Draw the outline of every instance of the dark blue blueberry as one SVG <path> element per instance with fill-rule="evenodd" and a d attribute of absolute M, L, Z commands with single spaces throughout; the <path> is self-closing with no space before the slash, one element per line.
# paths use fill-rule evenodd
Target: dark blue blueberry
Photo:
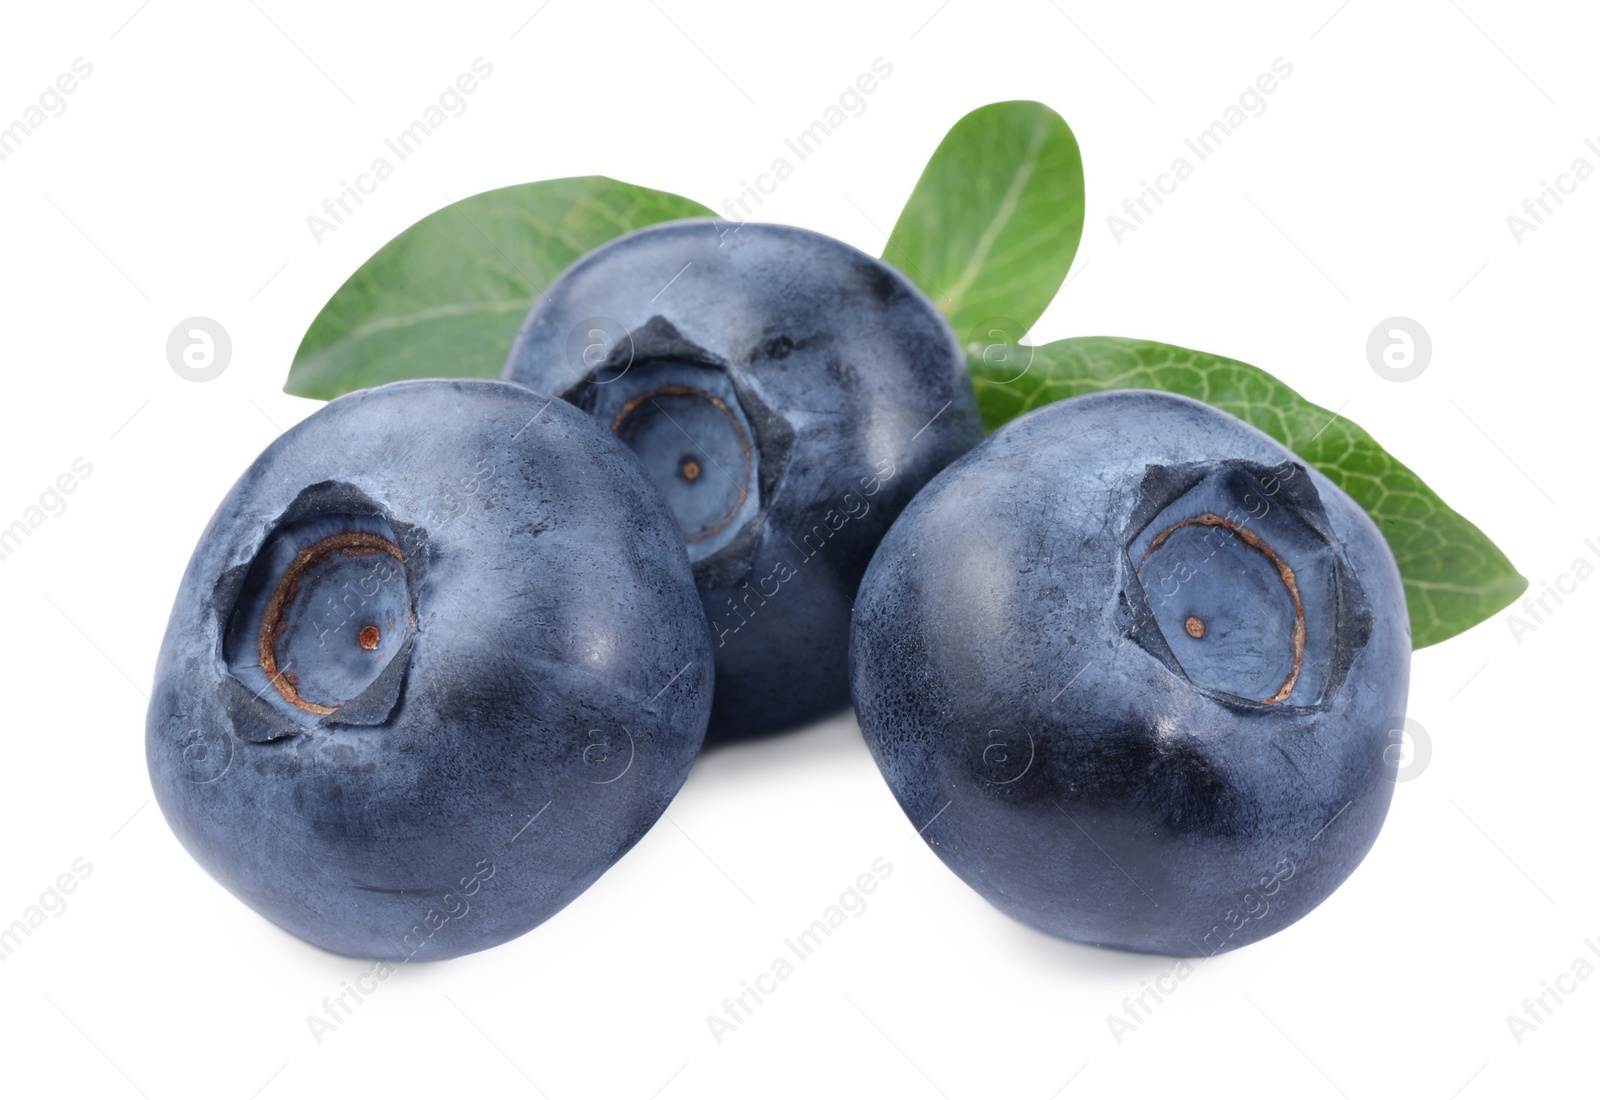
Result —
<path fill-rule="evenodd" d="M 1376 839 L 1394 788 L 1393 734 L 1405 710 L 1411 643 L 1402 583 L 1384 537 L 1346 493 L 1271 439 L 1226 413 L 1172 394 L 1126 390 L 1063 401 L 1015 420 L 935 479 L 902 515 L 880 547 L 859 591 L 851 655 L 853 697 L 868 745 L 902 807 L 943 862 L 1001 910 L 1044 931 L 1079 942 L 1181 956 L 1213 955 L 1268 936 L 1310 912 L 1352 872 Z"/>
<path fill-rule="evenodd" d="M 530 311 L 508 360 L 503 377 L 564 398 L 595 416 L 630 446 L 677 516 L 715 640 L 718 683 L 709 736 L 728 739 L 786 729 L 840 710 L 849 703 L 846 658 L 852 601 L 873 550 L 902 508 L 938 470 L 979 442 L 982 429 L 960 347 L 932 302 L 892 267 L 831 238 L 793 227 L 688 220 L 642 229 L 593 251 L 566 271 Z"/>
<path fill-rule="evenodd" d="M 308 941 L 345 954 L 390 960 L 447 958 L 491 946 L 526 932 L 571 901 L 645 834 L 680 786 L 702 742 L 714 684 L 711 642 L 675 521 L 629 451 L 573 407 L 502 381 L 409 381 L 351 394 L 321 409 L 270 446 L 227 495 L 203 535 L 185 574 L 160 654 L 147 729 L 147 756 L 157 800 L 180 841 L 211 875 L 258 912 Z"/>

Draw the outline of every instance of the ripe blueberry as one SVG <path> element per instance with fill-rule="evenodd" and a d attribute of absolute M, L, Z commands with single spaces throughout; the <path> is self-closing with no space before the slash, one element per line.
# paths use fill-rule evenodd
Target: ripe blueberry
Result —
<path fill-rule="evenodd" d="M 727 738 L 770 732 L 824 716 L 848 704 L 846 657 L 852 600 L 873 550 L 902 508 L 928 479 L 982 438 L 976 403 L 958 342 L 931 301 L 892 267 L 824 235 L 784 226 L 688 219 L 639 230 L 595 250 L 561 275 L 529 313 L 507 361 L 503 377 L 564 398 L 595 416 L 631 447 L 678 517 L 716 643 L 717 685 L 710 736 Z"/>
<path fill-rule="evenodd" d="M 402 382 L 341 397 L 283 435 L 241 477 L 206 528 L 183 579 L 159 658 L 147 727 L 147 757 L 156 797 L 170 825 L 196 861 L 239 898 L 292 933 L 333 951 L 375 959 L 440 959 L 489 947 L 528 931 L 571 901 L 643 836 L 679 788 L 701 744 L 710 708 L 713 666 L 709 635 L 674 519 L 625 448 L 576 409 L 509 383 L 478 380 Z"/>
<path fill-rule="evenodd" d="M 902 807 L 946 865 L 1005 913 L 1047 932 L 1081 942 L 1180 956 L 1208 955 L 1270 936 L 1315 908 L 1351 873 L 1374 842 L 1389 805 L 1395 773 L 1391 732 L 1405 707 L 1411 646 L 1403 587 L 1389 547 L 1368 517 L 1344 492 L 1271 439 L 1228 414 L 1176 395 L 1127 390 L 1067 400 L 1017 419 L 945 471 L 908 507 L 878 550 L 859 592 L 851 655 L 853 697 L 868 745 Z"/>

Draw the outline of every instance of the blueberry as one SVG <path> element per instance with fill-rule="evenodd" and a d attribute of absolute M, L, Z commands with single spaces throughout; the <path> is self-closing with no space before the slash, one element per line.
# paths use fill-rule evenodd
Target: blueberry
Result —
<path fill-rule="evenodd" d="M 931 301 L 893 268 L 827 236 L 792 227 L 689 219 L 640 230 L 595 250 L 559 277 L 526 317 L 503 377 L 564 398 L 595 416 L 630 446 L 678 518 L 716 643 L 717 687 L 709 736 L 724 739 L 776 731 L 828 715 L 848 706 L 847 648 L 852 599 L 875 547 L 905 504 L 938 470 L 979 442 L 982 428 L 959 344 Z"/>
<path fill-rule="evenodd" d="M 1390 731 L 1405 708 L 1411 644 L 1403 589 L 1391 552 L 1370 519 L 1343 491 L 1263 434 L 1225 413 L 1176 395 L 1127 390 L 1067 400 L 1017 419 L 937 477 L 902 515 L 874 557 L 859 594 L 850 660 L 855 704 L 870 749 L 906 814 L 949 868 L 1002 911 L 1045 932 L 1080 942 L 1171 955 L 1208 955 L 1262 939 L 1307 914 L 1348 877 L 1374 842 L 1388 808 L 1395 772 Z"/>
<path fill-rule="evenodd" d="M 710 639 L 674 518 L 624 446 L 576 409 L 506 382 L 475 380 L 401 382 L 339 398 L 282 436 L 241 476 L 206 529 L 184 576 L 159 657 L 147 728 L 148 765 L 158 802 L 179 840 L 208 872 L 248 905 L 301 938 L 343 954 L 389 960 L 446 958 L 492 946 L 528 931 L 570 902 L 644 835 L 680 786 L 703 740 L 714 680 Z"/>

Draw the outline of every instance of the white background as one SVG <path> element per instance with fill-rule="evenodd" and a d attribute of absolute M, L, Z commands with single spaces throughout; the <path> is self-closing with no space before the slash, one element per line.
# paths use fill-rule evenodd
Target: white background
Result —
<path fill-rule="evenodd" d="M 1600 23 L 1585 5 L 1462 1 L 1098 5 L 1038 2 L 714 4 L 682 0 L 431 5 L 124 0 L 114 3 L 8 6 L 0 25 L 0 122 L 10 121 L 79 56 L 95 67 L 68 104 L 0 166 L 0 273 L 6 394 L 0 440 L 0 522 L 10 524 L 80 456 L 94 472 L 0 569 L 0 657 L 7 717 L 0 746 L 0 925 L 17 918 L 80 856 L 93 873 L 0 967 L 0 1070 L 10 1091 L 155 1098 L 390 1095 L 1059 1097 L 1168 1094 L 1477 1097 L 1591 1092 L 1600 980 L 1586 980 L 1518 1044 L 1506 1021 L 1600 940 L 1593 805 L 1600 758 L 1593 698 L 1599 580 L 1587 579 L 1519 640 L 1506 613 L 1414 659 L 1410 712 L 1432 741 L 1423 773 L 1398 787 L 1386 830 L 1357 874 L 1314 914 L 1272 939 L 1206 962 L 1133 1031 L 1114 1038 L 1106 1020 L 1173 964 L 1055 941 L 1005 919 L 942 867 L 903 819 L 848 717 L 781 739 L 707 754 L 660 825 L 588 893 L 522 940 L 450 963 L 404 967 L 318 1043 L 306 1021 L 369 965 L 312 949 L 271 925 L 215 885 L 181 849 L 150 799 L 142 732 L 153 662 L 182 568 L 215 503 L 264 445 L 318 406 L 280 392 L 301 334 L 339 283 L 390 237 L 452 199 L 522 181 L 599 172 L 722 205 L 880 56 L 894 75 L 761 209 L 762 217 L 823 230 L 876 254 L 932 148 L 960 115 L 992 100 L 1038 98 L 1066 116 L 1085 151 L 1089 214 L 1073 280 L 1035 329 L 1035 340 L 1100 332 L 1160 339 L 1246 359 L 1364 426 L 1502 546 L 1538 589 L 1600 551 L 1593 459 L 1598 178 L 1586 182 L 1519 244 L 1505 219 L 1600 137 Z M 320 246 L 305 220 L 480 55 L 495 71 L 444 129 Z M 1281 56 L 1295 71 L 1247 125 L 1138 231 L 1116 242 L 1106 218 Z M 894 870 L 857 915 L 720 1046 L 705 1022 L 879 856 Z M 234 360 L 215 382 L 183 381 L 166 363 L 167 333 L 191 315 L 215 317 L 233 336 Z M 1374 325 L 1398 313 L 1425 325 L 1436 349 L 1426 373 L 1403 385 L 1378 377 L 1363 350 Z"/>

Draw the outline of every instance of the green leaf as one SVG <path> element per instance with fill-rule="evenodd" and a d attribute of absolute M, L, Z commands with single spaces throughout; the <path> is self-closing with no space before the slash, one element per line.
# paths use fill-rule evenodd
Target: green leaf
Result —
<path fill-rule="evenodd" d="M 682 197 L 595 175 L 530 183 L 480 193 L 428 215 L 387 243 L 342 285 L 311 324 L 295 356 L 285 390 L 300 396 L 329 399 L 349 391 L 413 377 L 498 376 L 525 313 L 554 277 L 589 250 L 631 230 L 666 220 L 712 215 L 709 209 Z"/>
<path fill-rule="evenodd" d="M 991 104 L 969 113 L 952 127 L 929 161 L 891 235 L 884 254 L 935 301 L 963 342 L 996 327 L 1018 341 L 1038 319 L 1064 282 L 1080 242 L 1084 218 L 1084 187 L 1081 155 L 1074 135 L 1061 117 L 1045 105 L 1027 100 Z"/>
<path fill-rule="evenodd" d="M 1448 506 L 1412 472 L 1357 425 L 1301 398 L 1299 394 L 1259 368 L 1223 357 L 1155 342 L 1111 337 L 1065 339 L 1035 348 L 994 345 L 976 352 L 969 359 L 985 423 L 992 429 L 1023 413 L 1057 400 L 1100 390 L 1143 388 L 1182 393 L 1234 414 L 1278 440 L 1338 484 L 1372 516 L 1391 547 L 1404 581 L 1415 648 L 1447 640 L 1508 606 L 1527 588 L 1527 581 L 1480 529 Z"/>

